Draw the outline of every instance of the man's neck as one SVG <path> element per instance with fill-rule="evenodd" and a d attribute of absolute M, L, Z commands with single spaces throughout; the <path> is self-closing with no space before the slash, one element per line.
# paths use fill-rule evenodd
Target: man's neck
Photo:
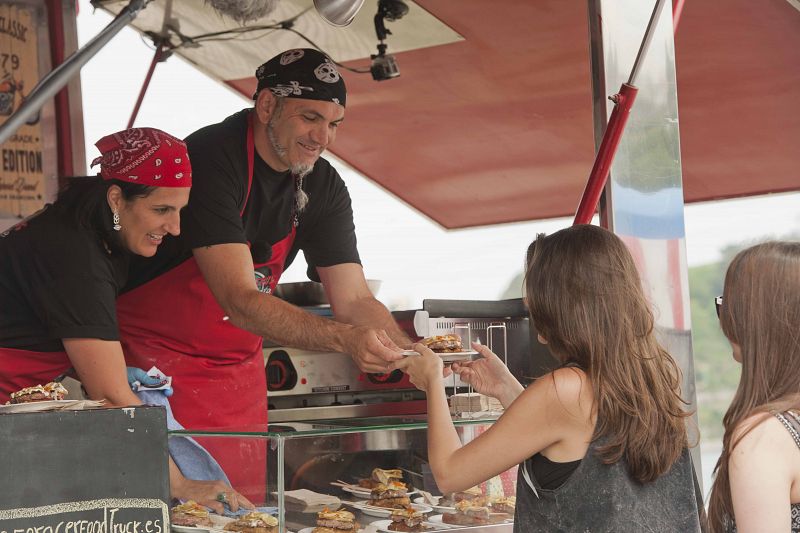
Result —
<path fill-rule="evenodd" d="M 274 171 L 280 173 L 286 172 L 288 169 L 281 161 L 275 153 L 273 148 L 268 138 L 266 125 L 259 121 L 258 117 L 254 113 L 253 118 L 253 137 L 257 155 Z"/>

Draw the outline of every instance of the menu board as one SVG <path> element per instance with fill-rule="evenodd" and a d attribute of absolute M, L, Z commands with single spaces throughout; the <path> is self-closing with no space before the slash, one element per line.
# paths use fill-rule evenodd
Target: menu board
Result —
<path fill-rule="evenodd" d="M 0 124 L 4 123 L 20 106 L 27 95 L 40 79 L 38 41 L 36 28 L 40 25 L 39 17 L 41 12 L 34 6 L 0 0 Z M 43 154 L 44 146 L 39 112 L 37 112 L 13 134 L 9 140 L 0 146 L 0 217 L 25 217 L 39 210 L 45 204 L 45 177 L 43 165 Z"/>
<path fill-rule="evenodd" d="M 168 510 L 165 504 L 161 500 L 139 499 L 105 499 L 12 510 L 0 511 L 0 533 L 86 533 L 90 532 L 97 533 L 165 533 L 169 531 Z"/>
<path fill-rule="evenodd" d="M 167 444 L 166 414 L 164 408 L 139 406 L 130 408 L 0 414 L 0 533 L 160 533 L 168 531 L 169 474 Z"/>

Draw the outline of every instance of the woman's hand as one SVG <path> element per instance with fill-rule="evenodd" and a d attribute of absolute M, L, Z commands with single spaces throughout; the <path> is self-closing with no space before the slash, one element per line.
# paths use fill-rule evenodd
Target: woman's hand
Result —
<path fill-rule="evenodd" d="M 436 354 L 422 344 L 417 343 L 412 346 L 412 350 L 416 351 L 420 355 L 411 355 L 404 358 L 391 364 L 390 370 L 399 369 L 408 375 L 411 382 L 419 389 L 427 393 L 433 387 L 441 387 L 445 371 L 442 359 Z"/>
<path fill-rule="evenodd" d="M 171 497 L 183 500 L 193 500 L 212 509 L 219 514 L 223 514 L 224 510 L 223 503 L 227 503 L 231 511 L 236 512 L 239 508 L 254 509 L 254 505 L 245 497 L 225 483 L 219 480 L 209 481 L 188 479 L 182 476 L 175 482 L 171 483 Z"/>
<path fill-rule="evenodd" d="M 472 343 L 472 347 L 479 352 L 481 358 L 473 361 L 457 362 L 452 364 L 452 371 L 460 376 L 461 380 L 471 385 L 479 393 L 497 398 L 507 407 L 506 402 L 511 403 L 522 391 L 522 387 L 500 358 L 485 346 L 477 343 Z"/>

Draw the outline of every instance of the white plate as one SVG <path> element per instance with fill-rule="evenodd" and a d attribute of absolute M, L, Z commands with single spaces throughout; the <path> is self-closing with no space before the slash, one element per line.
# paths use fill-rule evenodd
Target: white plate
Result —
<path fill-rule="evenodd" d="M 352 507 L 357 509 L 367 515 L 377 517 L 390 517 L 392 513 L 393 509 L 385 508 L 381 508 L 364 504 L 357 504 L 351 504 Z M 427 505 L 414 503 L 410 506 L 416 510 L 425 513 L 432 511 L 431 507 Z"/>
<path fill-rule="evenodd" d="M 463 361 L 472 360 L 473 356 L 478 354 L 478 352 L 473 350 L 466 350 L 459 352 L 453 352 L 437 353 L 445 363 L 459 362 Z M 418 352 L 411 350 L 404 350 L 401 355 L 408 356 L 419 355 Z"/>
<path fill-rule="evenodd" d="M 171 531 L 182 533 L 208 533 L 209 529 L 205 527 L 186 526 L 174 525 L 171 524 Z"/>
<path fill-rule="evenodd" d="M 375 527 L 379 531 L 393 533 L 396 533 L 388 529 L 388 527 L 392 522 L 392 520 L 377 520 L 368 525 Z"/>
<path fill-rule="evenodd" d="M 340 488 L 344 491 L 348 492 L 359 498 L 364 498 L 369 499 L 371 496 L 371 489 L 364 488 L 355 486 L 341 486 Z"/>
<path fill-rule="evenodd" d="M 235 519 L 230 517 L 222 516 L 214 513 L 210 513 L 209 518 L 212 522 L 213 526 L 211 528 L 219 530 L 223 529 L 225 525 L 231 522 L 235 521 Z"/>
<path fill-rule="evenodd" d="M 298 533 L 312 533 L 315 528 L 313 527 L 307 527 L 298 531 Z"/>
<path fill-rule="evenodd" d="M 412 500 L 414 504 L 431 505 L 432 509 L 440 512 L 454 512 L 456 511 L 455 507 L 443 506 L 428 504 L 423 497 L 417 497 Z M 438 502 L 440 501 L 441 497 L 434 496 L 434 499 Z"/>
<path fill-rule="evenodd" d="M 5 405 L 0 405 L 0 414 L 11 413 L 20 413 L 35 412 L 55 410 L 80 410 L 88 408 L 101 406 L 102 402 L 87 400 L 52 400 L 48 401 L 44 401 Z"/>

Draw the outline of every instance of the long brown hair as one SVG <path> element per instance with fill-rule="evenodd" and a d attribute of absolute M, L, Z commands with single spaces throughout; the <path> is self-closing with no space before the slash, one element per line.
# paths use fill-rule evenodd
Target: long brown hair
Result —
<path fill-rule="evenodd" d="M 611 464 L 625 458 L 632 476 L 641 482 L 652 481 L 668 471 L 681 455 L 687 444 L 684 404 L 680 396 L 681 374 L 672 357 L 659 345 L 654 336 L 654 318 L 644 294 L 638 272 L 628 249 L 616 235 L 596 226 L 580 225 L 564 229 L 549 236 L 540 235 L 528 249 L 525 289 L 530 314 L 537 331 L 547 339 L 550 350 L 564 363 L 577 364 L 589 375 L 593 389 L 597 418 L 594 439 L 604 439 L 597 451 L 604 463 Z"/>
<path fill-rule="evenodd" d="M 772 413 L 800 407 L 800 293 L 800 242 L 766 242 L 741 251 L 732 261 L 726 274 L 720 311 L 720 325 L 727 338 L 740 347 L 742 363 L 740 382 L 734 397 L 723 419 L 724 430 L 723 450 L 718 462 L 709 504 L 709 520 L 712 531 L 725 531 L 734 517 L 729 481 L 728 460 L 733 450 L 744 435 L 758 424 L 750 425 L 748 429 L 733 439 L 738 425 L 750 416 L 763 413 L 762 422 Z"/>

